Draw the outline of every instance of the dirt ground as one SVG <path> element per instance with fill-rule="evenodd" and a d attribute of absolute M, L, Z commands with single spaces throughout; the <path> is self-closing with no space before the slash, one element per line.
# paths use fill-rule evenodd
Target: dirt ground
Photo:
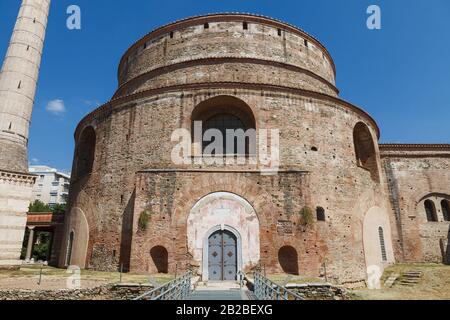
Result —
<path fill-rule="evenodd" d="M 363 288 L 349 291 L 353 299 L 358 300 L 450 300 L 450 266 L 446 266 L 437 264 L 399 264 L 386 269 L 382 282 L 383 282 L 392 274 L 402 274 L 407 271 L 418 270 L 422 271 L 424 275 L 418 284 L 412 287 L 406 287 L 401 285 L 397 282 L 392 288 L 384 288 L 380 290 L 370 290 Z M 0 290 L 50 290 L 67 289 L 70 282 L 72 274 L 65 270 L 46 267 L 42 268 L 41 284 L 39 280 L 41 272 L 41 267 L 37 266 L 27 266 L 15 271 L 10 271 L 0 270 Z M 146 284 L 149 283 L 163 284 L 173 279 L 174 275 L 161 275 L 123 274 L 121 280 L 121 275 L 117 272 L 99 272 L 82 270 L 80 276 L 82 288 L 91 288 L 110 283 L 128 283 Z M 322 279 L 316 279 L 290 276 L 286 275 L 269 275 L 270 279 L 282 285 L 289 283 L 322 282 Z"/>
<path fill-rule="evenodd" d="M 409 287 L 410 286 L 403 286 L 397 282 L 392 288 L 384 288 L 380 290 L 371 290 L 365 289 L 353 290 L 354 299 L 361 300 L 450 300 L 450 266 L 448 266 L 437 264 L 399 264 L 389 268 L 386 270 L 382 280 L 383 283 L 391 274 L 402 274 L 407 271 L 418 270 L 423 272 L 423 277 L 417 285 Z"/>
<path fill-rule="evenodd" d="M 52 290 L 67 289 L 71 287 L 72 282 L 75 278 L 73 273 L 63 269 L 58 269 L 47 267 L 42 267 L 42 274 L 40 266 L 26 266 L 18 270 L 0 270 L 0 290 Z M 92 288 L 111 283 L 128 283 L 145 284 L 150 283 L 155 284 L 162 284 L 173 279 L 172 275 L 160 275 L 122 274 L 122 278 L 119 272 L 99 272 L 83 270 L 80 273 L 80 285 L 82 289 Z"/>

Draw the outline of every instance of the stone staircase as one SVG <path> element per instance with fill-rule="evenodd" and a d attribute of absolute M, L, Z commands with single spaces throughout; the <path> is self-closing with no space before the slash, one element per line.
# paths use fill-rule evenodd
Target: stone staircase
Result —
<path fill-rule="evenodd" d="M 399 274 L 393 274 L 392 273 L 386 281 L 385 280 L 384 287 L 388 288 L 392 288 L 400 276 Z"/>
<path fill-rule="evenodd" d="M 248 290 L 242 290 L 237 282 L 199 282 L 196 287 L 189 300 L 235 300 L 233 301 L 242 300 L 251 300 L 248 294 Z"/>
<path fill-rule="evenodd" d="M 412 270 L 404 273 L 403 274 L 400 281 L 400 285 L 405 286 L 414 286 L 418 284 L 422 278 L 423 276 L 423 272 L 419 270 Z"/>

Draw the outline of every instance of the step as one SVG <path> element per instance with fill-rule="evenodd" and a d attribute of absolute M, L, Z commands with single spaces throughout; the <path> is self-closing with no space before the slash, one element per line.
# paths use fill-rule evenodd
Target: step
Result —
<path fill-rule="evenodd" d="M 385 281 L 384 286 L 389 288 L 393 287 L 393 286 L 400 276 L 399 274 L 395 274 L 393 275 L 392 275 Z"/>

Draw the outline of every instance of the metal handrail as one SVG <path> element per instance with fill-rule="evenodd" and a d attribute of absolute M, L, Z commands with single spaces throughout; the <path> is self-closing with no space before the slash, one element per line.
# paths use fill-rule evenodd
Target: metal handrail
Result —
<path fill-rule="evenodd" d="M 242 270 L 238 271 L 237 276 L 239 283 L 241 291 L 244 286 L 245 279 L 247 278 L 246 274 L 242 271 L 240 271 Z"/>
<path fill-rule="evenodd" d="M 132 300 L 161 300 L 165 301 L 170 300 L 186 300 L 191 294 L 191 287 L 192 271 L 187 271 L 184 275 L 169 282 L 161 286 L 143 294 Z"/>
<path fill-rule="evenodd" d="M 284 287 L 277 284 L 258 272 L 254 272 L 254 293 L 257 299 L 260 300 L 304 300 L 304 298 L 292 291 Z"/>

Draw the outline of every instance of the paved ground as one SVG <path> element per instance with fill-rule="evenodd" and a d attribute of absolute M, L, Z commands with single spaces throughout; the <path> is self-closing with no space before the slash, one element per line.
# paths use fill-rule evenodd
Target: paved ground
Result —
<path fill-rule="evenodd" d="M 203 301 L 214 300 L 212 301 L 223 300 L 230 301 L 249 300 L 247 290 L 241 290 L 238 284 L 234 282 L 216 282 L 218 283 L 199 284 L 196 290 L 191 296 L 189 300 Z"/>

